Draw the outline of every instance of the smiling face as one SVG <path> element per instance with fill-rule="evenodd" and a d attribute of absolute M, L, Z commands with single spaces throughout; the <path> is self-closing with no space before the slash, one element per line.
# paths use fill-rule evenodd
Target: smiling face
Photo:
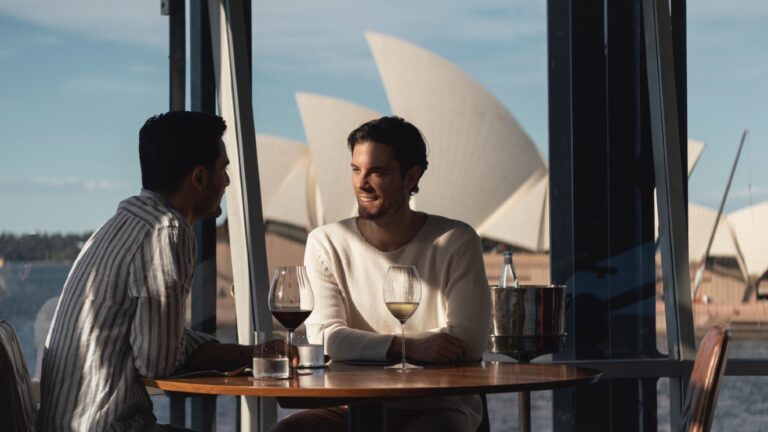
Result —
<path fill-rule="evenodd" d="M 351 162 L 352 174 L 352 182 L 358 205 L 358 212 L 360 217 L 365 219 L 374 220 L 408 211 L 409 192 L 418 182 L 420 175 L 420 168 L 415 167 L 408 171 L 404 177 L 401 172 L 400 164 L 394 157 L 392 150 L 389 146 L 368 141 L 357 143 L 353 149 Z"/>

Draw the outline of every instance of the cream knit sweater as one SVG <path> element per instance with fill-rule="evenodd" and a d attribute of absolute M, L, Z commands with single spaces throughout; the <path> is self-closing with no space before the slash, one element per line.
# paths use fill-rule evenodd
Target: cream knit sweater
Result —
<path fill-rule="evenodd" d="M 405 325 L 406 337 L 418 337 L 429 332 L 446 332 L 464 340 L 468 359 L 480 359 L 487 348 L 490 318 L 490 293 L 483 263 L 480 239 L 471 227 L 461 222 L 430 214 L 420 232 L 406 245 L 393 252 L 382 252 L 368 243 L 357 228 L 355 217 L 317 228 L 308 237 L 305 255 L 305 264 L 315 297 L 314 311 L 305 323 L 309 340 L 316 343 L 324 341 L 327 353 L 335 360 L 384 360 L 394 335 L 400 335 L 400 324 L 384 306 L 382 287 L 388 266 L 394 264 L 415 264 L 422 281 L 422 298 L 418 309 Z M 470 397 L 444 398 L 417 404 L 419 409 L 452 406 L 465 412 L 479 424 L 479 398 Z M 407 404 L 416 409 L 413 400 Z"/>

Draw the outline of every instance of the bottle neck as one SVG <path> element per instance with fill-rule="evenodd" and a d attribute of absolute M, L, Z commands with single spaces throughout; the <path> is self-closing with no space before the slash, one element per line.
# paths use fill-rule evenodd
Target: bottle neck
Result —
<path fill-rule="evenodd" d="M 501 273 L 498 285 L 500 287 L 519 287 L 519 284 L 515 269 L 512 260 L 511 252 L 507 251 L 504 254 L 504 266 Z"/>

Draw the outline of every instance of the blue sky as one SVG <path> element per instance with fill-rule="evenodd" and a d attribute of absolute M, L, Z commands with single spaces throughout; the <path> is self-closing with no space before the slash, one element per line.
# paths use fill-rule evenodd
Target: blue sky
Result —
<path fill-rule="evenodd" d="M 95 229 L 112 214 L 119 200 L 140 190 L 137 150 L 137 131 L 148 116 L 167 110 L 167 18 L 160 15 L 158 1 L 34 0 L 0 0 L 0 221 L 0 231 L 82 231 Z M 435 52 L 457 65 L 494 94 L 523 126 L 545 155 L 547 142 L 546 2 L 525 0 L 439 1 L 327 1 L 293 0 L 289 2 L 254 1 L 254 114 L 257 131 L 305 141 L 294 95 L 298 90 L 342 98 L 385 113 L 391 110 L 363 34 L 367 29 L 403 38 Z M 714 1 L 689 1 L 689 135 L 708 144 L 690 183 L 691 201 L 717 208 L 742 129 L 748 126 L 751 131 L 726 209 L 732 210 L 768 199 L 768 134 L 768 47 L 768 3 L 756 0 Z"/>

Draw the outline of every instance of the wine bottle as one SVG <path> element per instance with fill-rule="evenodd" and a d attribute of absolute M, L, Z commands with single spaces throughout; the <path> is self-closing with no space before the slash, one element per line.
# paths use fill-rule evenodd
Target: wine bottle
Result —
<path fill-rule="evenodd" d="M 508 250 L 504 252 L 504 266 L 501 273 L 499 280 L 498 287 L 503 288 L 519 288 L 520 286 L 518 278 L 512 260 L 512 252 Z"/>

